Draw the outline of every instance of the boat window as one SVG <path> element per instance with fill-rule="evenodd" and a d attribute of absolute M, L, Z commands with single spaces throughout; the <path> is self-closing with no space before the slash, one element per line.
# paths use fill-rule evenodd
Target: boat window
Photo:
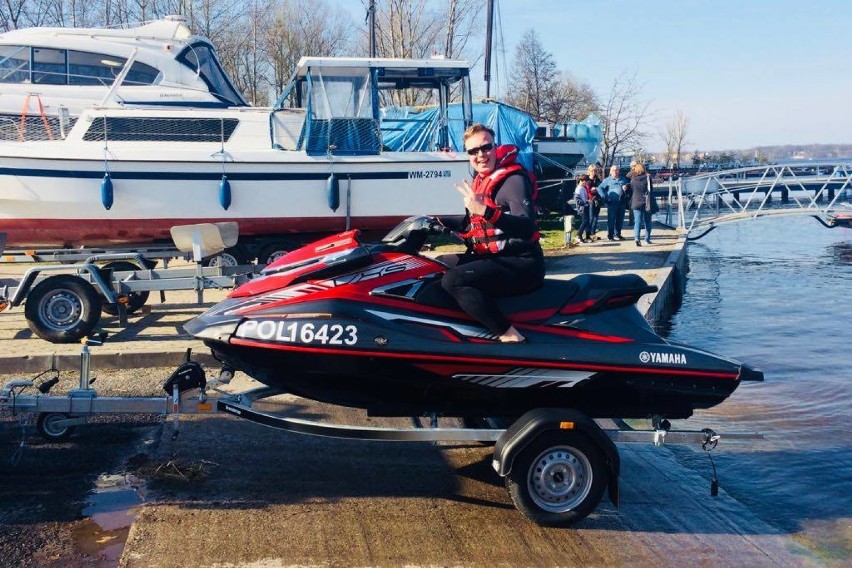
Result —
<path fill-rule="evenodd" d="M 112 84 L 127 62 L 127 59 L 104 54 L 23 46 L 8 46 L 0 46 L 0 83 L 30 83 L 65 85 L 93 85 L 108 86 Z M 157 69 L 141 62 L 134 62 L 124 80 L 124 85 L 152 85 L 159 79 L 160 73 Z"/>
<path fill-rule="evenodd" d="M 62 50 L 43 48 L 32 48 L 32 82 L 40 84 L 67 84 L 67 73 L 66 50 Z"/>
<path fill-rule="evenodd" d="M 247 106 L 248 104 L 242 96 L 234 87 L 221 66 L 211 46 L 203 43 L 197 43 L 186 47 L 176 58 L 177 61 L 198 73 L 200 78 L 204 81 L 211 93 L 233 106 Z"/>
<path fill-rule="evenodd" d="M 30 61 L 30 47 L 5 45 L 0 47 L 0 82 L 5 83 L 24 83 L 29 82 L 30 78 L 29 59 Z"/>
<path fill-rule="evenodd" d="M 373 109 L 370 85 L 370 74 L 368 70 L 359 69 L 354 72 L 345 69 L 335 70 L 327 70 L 318 69 L 312 72 L 312 90 L 310 104 L 313 118 L 321 119 L 342 118 L 373 118 Z"/>
<path fill-rule="evenodd" d="M 378 155 L 381 150 L 381 138 L 378 121 L 374 116 L 374 110 L 371 73 L 369 69 L 336 68 L 328 69 L 317 68 L 310 71 L 310 88 L 307 112 L 309 117 L 302 132 L 299 147 L 303 146 L 309 155 L 324 155 L 331 152 L 337 155 Z"/>
<path fill-rule="evenodd" d="M 132 117 L 105 117 L 96 117 L 83 137 L 87 141 L 153 141 L 176 142 L 213 142 L 228 141 L 239 123 L 238 119 L 200 118 L 154 118 Z"/>
<path fill-rule="evenodd" d="M 112 84 L 125 66 L 127 61 L 125 58 L 101 54 L 76 51 L 68 51 L 69 84 L 76 85 L 103 85 L 108 86 Z M 123 85 L 150 85 L 155 83 L 160 74 L 158 70 L 146 64 L 139 62 L 134 62 L 124 80 Z"/>

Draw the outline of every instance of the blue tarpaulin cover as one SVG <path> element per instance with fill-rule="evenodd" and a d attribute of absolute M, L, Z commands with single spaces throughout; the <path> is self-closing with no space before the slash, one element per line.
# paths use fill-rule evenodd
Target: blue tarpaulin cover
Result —
<path fill-rule="evenodd" d="M 382 142 L 385 148 L 394 151 L 437 151 L 439 115 L 438 108 L 417 109 L 410 107 L 391 106 L 382 108 L 381 125 Z M 497 144 L 513 144 L 519 148 L 519 161 L 527 168 L 533 170 L 534 153 L 533 142 L 537 127 L 536 122 L 525 112 L 512 106 L 497 102 L 473 104 L 473 120 L 494 129 Z M 598 156 L 602 135 L 600 119 L 592 113 L 584 121 L 567 123 L 554 127 L 554 135 L 572 137 L 579 143 L 586 160 L 592 163 Z M 448 107 L 449 140 L 451 150 L 459 152 L 463 151 L 464 122 L 461 105 L 453 104 Z"/>
<path fill-rule="evenodd" d="M 393 151 L 422 151 L 439 150 L 436 146 L 439 113 L 437 108 L 420 110 L 409 107 L 384 107 L 382 111 L 382 119 L 381 128 L 383 145 Z M 519 148 L 519 162 L 529 169 L 533 170 L 533 141 L 537 126 L 535 122 L 529 115 L 514 107 L 500 103 L 474 103 L 473 108 L 473 120 L 494 129 L 497 144 L 513 144 Z M 449 136 L 451 149 L 458 152 L 463 151 L 464 146 L 462 138 L 465 130 L 461 105 L 453 104 L 448 107 Z"/>

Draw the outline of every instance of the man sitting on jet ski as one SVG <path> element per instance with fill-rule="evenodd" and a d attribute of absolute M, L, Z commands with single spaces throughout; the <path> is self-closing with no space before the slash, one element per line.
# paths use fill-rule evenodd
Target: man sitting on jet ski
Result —
<path fill-rule="evenodd" d="M 455 186 L 463 196 L 467 214 L 458 228 L 469 249 L 464 255 L 444 255 L 438 258 L 449 267 L 442 280 L 442 287 L 454 297 L 461 308 L 495 334 L 502 343 L 524 342 L 525 338 L 509 321 L 498 308 L 495 298 L 531 292 L 542 285 L 545 273 L 544 259 L 535 218 L 534 202 L 536 189 L 535 178 L 517 161 L 518 149 L 511 145 L 494 146 L 494 130 L 476 122 L 465 131 L 463 140 L 472 168 L 477 172 L 472 185 L 466 180 Z"/>

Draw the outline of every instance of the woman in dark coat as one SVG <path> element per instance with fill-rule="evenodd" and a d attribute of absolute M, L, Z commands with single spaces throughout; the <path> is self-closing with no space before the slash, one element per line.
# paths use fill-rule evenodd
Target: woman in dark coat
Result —
<path fill-rule="evenodd" d="M 651 234 L 653 199 L 651 193 L 653 186 L 643 164 L 637 162 L 631 169 L 630 183 L 632 194 L 630 205 L 634 219 L 634 238 L 636 246 L 641 246 L 641 229 L 644 222 L 645 228 L 645 243 L 651 244 L 650 236 Z"/>

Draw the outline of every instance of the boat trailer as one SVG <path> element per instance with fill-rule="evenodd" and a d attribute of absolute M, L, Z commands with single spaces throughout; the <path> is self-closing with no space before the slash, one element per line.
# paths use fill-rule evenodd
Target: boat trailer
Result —
<path fill-rule="evenodd" d="M 668 420 L 654 418 L 652 430 L 636 430 L 619 420 L 614 420 L 615 428 L 605 428 L 575 409 L 541 408 L 531 410 L 516 420 L 507 428 L 438 428 L 438 416 L 431 416 L 430 427 L 423 427 L 421 417 L 413 417 L 411 428 L 394 428 L 326 423 L 282 416 L 257 410 L 253 406 L 255 402 L 286 393 L 266 386 L 235 393 L 221 390 L 234 376 L 234 370 L 226 366 L 209 382 L 201 364 L 192 360 L 188 349 L 186 359 L 163 384 L 164 396 L 143 397 L 127 396 L 101 396 L 92 385 L 90 347 L 102 344 L 106 333 L 85 340 L 81 353 L 79 385 L 65 395 L 50 395 L 48 391 L 59 382 L 58 372 L 36 384 L 35 379 L 17 379 L 7 382 L 0 390 L 0 411 L 5 410 L 24 420 L 35 415 L 37 432 L 48 441 L 63 441 L 96 414 L 158 414 L 173 422 L 172 440 L 178 437 L 181 415 L 222 413 L 288 432 L 327 437 L 371 441 L 428 442 L 477 442 L 494 443 L 492 466 L 504 480 L 513 503 L 525 516 L 542 525 L 567 526 L 581 520 L 595 509 L 606 491 L 611 502 L 617 507 L 619 502 L 620 459 L 615 443 L 698 444 L 707 452 L 713 467 L 711 495 L 718 494 L 715 465 L 710 454 L 723 436 L 710 429 L 697 431 L 673 430 Z M 733 440 L 759 440 L 763 435 L 752 433 L 728 433 L 723 438 Z"/>
<path fill-rule="evenodd" d="M 151 267 L 152 259 L 141 252 L 99 253 L 86 256 L 78 263 L 71 263 L 66 255 L 64 263 L 38 266 L 28 269 L 17 285 L 0 287 L 0 311 L 25 304 L 25 314 L 29 327 L 40 338 L 56 343 L 74 343 L 91 334 L 99 323 L 102 311 L 118 317 L 120 326 L 127 326 L 127 316 L 141 310 L 152 291 L 159 291 L 163 303 L 166 291 L 195 290 L 198 304 L 203 303 L 204 289 L 233 288 L 253 277 L 259 268 L 255 266 L 225 266 L 220 263 L 205 267 L 204 262 L 237 243 L 238 229 L 236 222 L 225 222 L 172 227 L 172 237 L 176 247 L 194 261 L 195 267 L 168 267 L 166 258 L 163 269 Z"/>

